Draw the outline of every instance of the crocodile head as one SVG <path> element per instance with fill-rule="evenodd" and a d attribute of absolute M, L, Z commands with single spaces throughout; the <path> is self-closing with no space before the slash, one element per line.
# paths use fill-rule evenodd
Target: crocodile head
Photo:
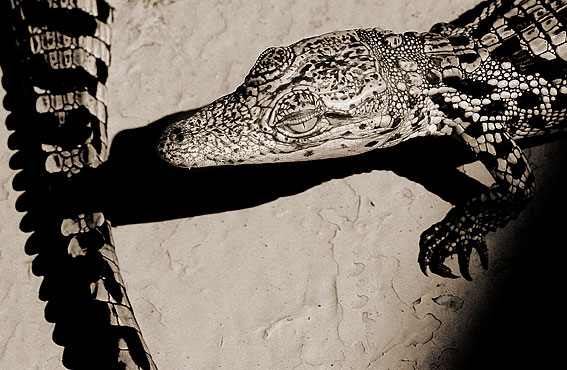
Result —
<path fill-rule="evenodd" d="M 327 158 L 350 155 L 390 145 L 402 136 L 400 109 L 394 109 L 393 93 L 375 54 L 355 30 L 330 33 L 300 41 L 289 46 L 269 48 L 262 53 L 241 86 L 234 92 L 202 108 L 189 118 L 172 124 L 163 132 L 158 145 L 159 155 L 168 162 L 179 167 L 201 167 L 230 164 L 284 162 Z"/>

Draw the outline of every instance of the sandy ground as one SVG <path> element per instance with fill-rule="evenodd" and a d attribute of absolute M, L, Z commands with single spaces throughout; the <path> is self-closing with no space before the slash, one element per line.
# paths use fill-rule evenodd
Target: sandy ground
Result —
<path fill-rule="evenodd" d="M 502 284 L 509 276 L 515 253 L 531 249 L 519 242 L 529 234 L 532 217 L 539 214 L 558 188 L 545 179 L 553 179 L 552 159 L 559 153 L 560 142 L 528 151 L 540 183 L 537 202 L 504 230 L 489 235 L 491 268 L 483 272 L 475 255 L 471 264 L 473 282 L 426 277 L 420 273 L 416 260 L 420 233 L 445 215 L 452 206 L 422 186 L 388 171 L 376 171 L 327 182 L 301 193 L 251 208 L 178 220 L 116 227 L 114 233 L 118 255 L 131 300 L 147 343 L 160 369 L 304 370 L 309 369 L 451 369 L 474 352 L 476 330 L 485 324 L 488 310 L 503 292 Z M 478 3 L 474 0 L 433 1 L 386 0 L 204 1 L 145 0 L 141 1 L 116 1 L 109 93 L 110 137 L 125 129 L 140 127 L 173 112 L 199 107 L 229 92 L 239 85 L 261 51 L 270 46 L 288 44 L 308 36 L 335 30 L 377 26 L 397 31 L 410 30 L 424 31 L 437 21 L 448 21 Z M 14 172 L 7 167 L 11 153 L 4 144 L 0 149 L 0 239 L 0 369 L 60 369 L 61 348 L 51 342 L 52 325 L 47 323 L 37 293 L 41 280 L 30 272 L 32 257 L 25 255 L 23 247 L 27 236 L 17 229 L 21 217 L 13 206 L 19 194 L 11 189 Z M 2 125 L 0 141 L 5 143 L 9 133 Z M 2 121 L 8 113 L 0 110 Z M 525 295 L 540 295 L 537 290 Z"/>

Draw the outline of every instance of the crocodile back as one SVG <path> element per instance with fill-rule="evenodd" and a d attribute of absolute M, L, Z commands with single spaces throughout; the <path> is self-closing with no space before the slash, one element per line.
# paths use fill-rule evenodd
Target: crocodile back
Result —
<path fill-rule="evenodd" d="M 493 100 L 485 107 L 492 111 L 488 116 L 506 116 L 507 129 L 514 139 L 564 130 L 567 116 L 567 42 L 567 0 L 497 0 L 495 1 L 484 1 L 450 23 L 440 23 L 433 26 L 430 32 L 446 37 L 451 43 L 468 81 L 486 81 L 498 90 L 494 100 L 492 94 L 483 97 Z"/>
<path fill-rule="evenodd" d="M 484 1 L 474 8 L 466 12 L 455 20 L 447 24 L 436 24 L 431 30 L 443 33 L 464 33 L 479 41 L 481 46 L 487 48 L 493 57 L 509 61 L 520 72 L 526 74 L 534 74 L 538 72 L 549 80 L 564 78 L 567 74 L 567 0 L 498 0 L 494 1 Z"/>

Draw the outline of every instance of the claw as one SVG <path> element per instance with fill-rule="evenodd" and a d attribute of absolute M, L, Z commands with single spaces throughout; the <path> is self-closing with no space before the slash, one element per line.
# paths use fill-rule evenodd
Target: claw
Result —
<path fill-rule="evenodd" d="M 434 248 L 426 244 L 431 238 L 431 235 L 428 235 L 427 231 L 421 234 L 419 245 L 420 251 L 418 257 L 418 262 L 421 270 L 424 275 L 428 277 L 427 269 L 431 262 L 431 259 Z"/>
<path fill-rule="evenodd" d="M 442 277 L 446 278 L 450 278 L 454 279 L 458 278 L 458 276 L 452 273 L 451 269 L 445 265 L 442 262 L 429 266 L 430 271 Z"/>
<path fill-rule="evenodd" d="M 452 273 L 451 269 L 444 264 L 445 259 L 456 254 L 458 258 L 459 271 L 464 279 L 471 281 L 472 279 L 469 268 L 471 254 L 473 249 L 476 249 L 480 258 L 481 266 L 486 270 L 488 267 L 488 251 L 486 242 L 484 236 L 483 230 L 468 230 L 465 233 L 463 227 L 459 222 L 442 222 L 434 225 L 422 233 L 419 243 L 420 249 L 418 261 L 421 270 L 424 275 L 428 277 L 428 270 L 432 273 L 448 278 L 457 278 L 458 276 Z M 450 212 L 446 218 L 453 218 Z"/>
<path fill-rule="evenodd" d="M 425 261 L 418 258 L 419 265 L 422 272 L 425 276 L 429 276 L 427 270 L 427 263 Z"/>
<path fill-rule="evenodd" d="M 420 268 L 422 272 L 425 276 L 428 276 L 427 269 L 427 268 L 430 263 L 431 259 L 431 255 L 432 249 L 428 248 L 424 248 L 422 243 L 420 243 L 421 249 L 420 247 L 420 252 L 418 257 L 418 261 Z"/>
<path fill-rule="evenodd" d="M 436 248 L 432 252 L 432 259 L 431 257 L 432 262 L 429 267 L 430 271 L 442 277 L 449 278 L 457 278 L 458 276 L 452 273 L 451 269 L 444 264 L 444 262 L 447 258 L 451 256 L 452 252 L 442 244 L 440 245 L 438 244 Z"/>
<path fill-rule="evenodd" d="M 472 281 L 472 278 L 470 274 L 469 267 L 471 248 L 467 245 L 462 246 L 462 250 L 458 252 L 458 258 L 459 270 L 461 274 L 466 280 L 471 281 Z"/>
<path fill-rule="evenodd" d="M 485 240 L 483 239 L 482 239 L 479 244 L 476 248 L 480 258 L 481 266 L 482 266 L 484 270 L 488 270 L 489 262 L 489 257 L 487 245 Z"/>
<path fill-rule="evenodd" d="M 465 264 L 461 264 L 461 260 L 459 257 L 459 269 L 462 276 L 464 278 L 469 281 L 472 281 L 472 277 L 470 274 L 468 262 Z"/>
<path fill-rule="evenodd" d="M 457 234 L 453 229 L 441 224 L 436 224 L 431 227 L 422 234 L 419 242 L 420 250 L 418 258 L 418 262 L 423 275 L 428 276 L 428 270 L 432 273 L 448 278 L 457 278 L 458 276 L 452 273 L 451 269 L 443 263 L 449 257 L 456 254 L 458 258 L 459 269 L 461 276 L 467 280 L 471 281 L 472 279 L 469 268 L 471 252 L 476 249 L 480 257 L 481 266 L 486 270 L 488 267 L 488 252 L 483 233 L 472 237 Z"/>

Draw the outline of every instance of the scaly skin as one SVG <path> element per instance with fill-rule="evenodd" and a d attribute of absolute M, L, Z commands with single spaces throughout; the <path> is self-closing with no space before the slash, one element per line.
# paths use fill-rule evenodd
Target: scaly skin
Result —
<path fill-rule="evenodd" d="M 11 167 L 19 170 L 13 181 L 15 190 L 26 190 L 19 198 L 16 207 L 27 212 L 20 225 L 22 231 L 33 232 L 26 243 L 26 253 L 37 255 L 33 263 L 33 273 L 44 277 L 39 292 L 40 298 L 46 302 L 45 318 L 54 324 L 53 341 L 64 348 L 62 359 L 63 366 L 74 369 L 95 369 L 151 370 L 156 368 L 137 323 L 120 271 L 109 221 L 97 206 L 87 206 L 81 201 L 94 195 L 78 178 L 93 174 L 107 156 L 107 136 L 106 83 L 110 61 L 110 38 L 113 9 L 105 0 L 11 0 L 2 2 L 0 6 L 2 83 L 7 93 L 3 105 L 11 112 L 5 123 L 13 132 L 9 141 L 10 148 L 19 150 L 12 156 Z"/>
<path fill-rule="evenodd" d="M 424 232 L 420 241 L 419 263 L 425 274 L 428 269 L 441 276 L 455 277 L 443 260 L 457 254 L 462 275 L 470 280 L 468 265 L 472 248 L 479 252 L 482 265 L 486 268 L 489 262 L 484 236 L 518 215 L 533 196 L 534 180 L 525 156 L 514 140 L 524 137 L 547 134 L 565 128 L 564 120 L 567 113 L 567 45 L 566 41 L 567 1 L 524 0 L 484 2 L 452 23 L 435 25 L 429 33 L 408 32 L 400 34 L 375 28 L 334 32 L 302 40 L 289 46 L 270 48 L 262 53 L 241 86 L 234 92 L 206 106 L 188 119 L 172 124 L 163 132 L 157 150 L 164 160 L 176 166 L 189 168 L 232 164 L 300 161 L 353 155 L 380 148 L 388 147 L 418 136 L 437 135 L 454 135 L 473 151 L 494 177 L 495 185 L 462 206 L 453 208 L 444 220 Z"/>

